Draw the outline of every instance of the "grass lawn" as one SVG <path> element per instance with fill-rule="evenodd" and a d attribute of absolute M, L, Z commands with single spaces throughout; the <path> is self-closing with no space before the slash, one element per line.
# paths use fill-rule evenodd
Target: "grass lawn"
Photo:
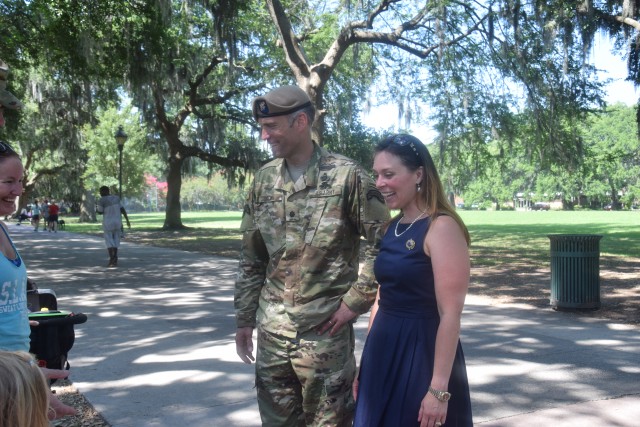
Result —
<path fill-rule="evenodd" d="M 550 242 L 548 234 L 595 234 L 604 236 L 600 241 L 600 270 L 603 306 L 591 315 L 633 324 L 640 324 L 640 246 L 640 212 L 636 211 L 517 211 L 459 211 L 469 229 L 472 240 L 471 250 L 472 276 L 469 293 L 490 297 L 493 301 L 530 304 L 539 307 L 549 307 L 550 281 Z M 182 212 L 182 220 L 187 229 L 176 231 L 163 231 L 164 213 L 142 213 L 130 215 L 132 230 L 126 233 L 125 242 L 170 248 L 238 259 L 241 242 L 239 230 L 241 211 Z M 66 217 L 66 231 L 102 235 L 101 224 L 79 224 L 75 219 Z"/>
<path fill-rule="evenodd" d="M 184 224 L 189 227 L 211 229 L 217 228 L 228 229 L 235 229 L 239 228 L 242 211 L 206 211 L 186 212 L 182 211 L 181 217 Z M 141 231 L 156 231 L 162 228 L 164 223 L 165 215 L 164 211 L 157 213 L 134 213 L 128 215 L 132 226 L 132 230 Z M 74 218 L 67 221 L 67 231 L 82 233 L 98 233 L 102 230 L 100 222 L 92 223 L 80 223 Z M 101 216 L 99 214 L 96 219 L 101 220 Z"/>
<path fill-rule="evenodd" d="M 470 231 L 472 242 L 472 256 L 475 265 L 491 266 L 511 261 L 529 262 L 539 266 L 549 262 L 550 234 L 595 234 L 603 236 L 600 245 L 601 254 L 616 257 L 640 257 L 640 212 L 636 211 L 459 211 Z M 239 250 L 240 235 L 238 231 L 241 215 L 241 211 L 198 211 L 194 212 L 182 212 L 182 221 L 189 229 L 181 231 L 161 231 L 164 220 L 164 213 L 138 213 L 129 215 L 133 229 L 128 234 L 132 241 L 189 250 L 201 250 L 210 254 L 232 255 Z M 68 217 L 67 231 L 96 234 L 102 233 L 100 223 L 86 224 Z"/>
<path fill-rule="evenodd" d="M 635 211 L 465 211 L 459 211 L 470 232 L 472 240 L 472 255 L 475 263 L 489 265 L 502 263 L 504 259 L 513 259 L 528 260 L 536 264 L 548 263 L 549 257 L 550 242 L 548 234 L 592 234 L 604 236 L 600 241 L 600 251 L 602 255 L 618 257 L 640 257 L 640 212 Z"/>

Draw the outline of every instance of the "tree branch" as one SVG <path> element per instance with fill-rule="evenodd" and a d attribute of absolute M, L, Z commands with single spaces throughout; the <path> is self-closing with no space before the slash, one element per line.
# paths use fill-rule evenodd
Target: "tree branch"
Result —
<path fill-rule="evenodd" d="M 410 32 L 425 25 L 429 9 L 429 3 L 423 7 L 410 19 L 397 26 L 393 32 L 382 32 L 367 30 L 363 30 L 363 28 L 373 29 L 373 20 L 388 9 L 390 4 L 399 2 L 401 0 L 388 0 L 381 2 L 375 10 L 370 13 L 366 21 L 353 22 L 342 29 L 340 36 L 334 42 L 327 52 L 322 62 L 314 67 L 315 71 L 330 75 L 348 47 L 357 43 L 377 43 L 396 47 L 422 59 L 426 58 L 436 50 L 455 45 L 478 30 L 488 18 L 489 14 L 478 18 L 473 26 L 467 29 L 467 31 L 448 41 L 434 45 L 428 46 L 404 37 L 405 33 Z"/>
<path fill-rule="evenodd" d="M 222 157 L 205 151 L 198 147 L 192 146 L 185 146 L 183 145 L 180 150 L 180 152 L 184 158 L 191 157 L 196 157 L 207 162 L 211 162 L 225 167 L 239 167 L 246 168 L 248 163 L 242 161 L 238 159 L 231 159 L 226 157 Z"/>
<path fill-rule="evenodd" d="M 66 164 L 65 164 L 50 168 L 46 168 L 37 170 L 33 176 L 29 177 L 28 181 L 25 185 L 25 187 L 35 185 L 42 177 L 47 176 L 54 176 L 59 174 L 63 170 L 64 170 L 70 166 Z"/>
<path fill-rule="evenodd" d="M 311 72 L 308 60 L 302 49 L 292 28 L 290 21 L 282 4 L 279 0 L 269 0 L 267 3 L 268 10 L 279 32 L 282 41 L 287 62 L 294 72 L 298 74 L 296 77 L 303 77 L 308 78 Z"/>
<path fill-rule="evenodd" d="M 598 10 L 594 10 L 594 14 L 600 18 L 604 20 L 612 23 L 616 23 L 626 25 L 631 27 L 640 32 L 640 22 L 634 19 L 628 17 L 617 15 L 610 15 Z"/>

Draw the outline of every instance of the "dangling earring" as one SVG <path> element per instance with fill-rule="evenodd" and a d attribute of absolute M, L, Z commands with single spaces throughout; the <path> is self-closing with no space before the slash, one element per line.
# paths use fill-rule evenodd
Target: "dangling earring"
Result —
<path fill-rule="evenodd" d="M 417 185 L 416 183 L 417 189 L 418 194 L 421 190 L 421 183 L 417 183 Z"/>

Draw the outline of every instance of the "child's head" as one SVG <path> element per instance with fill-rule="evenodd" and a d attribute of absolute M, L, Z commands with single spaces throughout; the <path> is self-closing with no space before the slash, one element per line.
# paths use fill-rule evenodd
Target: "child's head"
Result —
<path fill-rule="evenodd" d="M 48 427 L 49 423 L 47 415 L 49 406 L 48 387 L 45 377 L 32 356 L 25 352 L 16 352 L 0 351 L 0 427 Z"/>

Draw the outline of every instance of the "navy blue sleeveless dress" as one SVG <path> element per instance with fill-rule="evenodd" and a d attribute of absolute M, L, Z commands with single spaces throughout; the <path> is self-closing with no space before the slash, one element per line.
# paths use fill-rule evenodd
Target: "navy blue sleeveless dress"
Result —
<path fill-rule="evenodd" d="M 391 223 L 382 241 L 379 255 L 375 263 L 374 271 L 380 286 L 379 308 L 363 349 L 359 377 L 359 389 L 354 423 L 354 427 L 399 427 L 416 426 L 421 402 L 428 390 L 432 374 L 436 335 L 439 322 L 431 260 L 423 252 L 423 242 L 430 223 L 430 217 L 418 221 L 408 230 L 409 224 L 399 224 L 398 232 L 407 231 L 399 237 L 394 232 L 397 220 Z M 473 427 L 469 388 L 462 348 L 459 342 L 449 382 L 448 390 L 452 395 L 443 427 Z"/>

